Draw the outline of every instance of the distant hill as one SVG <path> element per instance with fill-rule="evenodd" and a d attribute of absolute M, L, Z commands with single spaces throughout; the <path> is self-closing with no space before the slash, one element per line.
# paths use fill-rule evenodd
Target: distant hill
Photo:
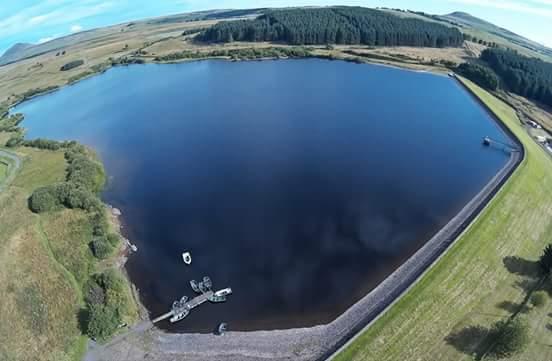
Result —
<path fill-rule="evenodd" d="M 81 32 L 54 39 L 45 43 L 37 44 L 28 44 L 20 43 L 16 44 L 7 50 L 0 58 L 0 66 L 41 55 L 47 53 L 60 51 L 76 44 L 105 36 L 111 35 L 115 29 L 120 28 L 122 24 L 110 26 Z M 212 10 L 189 13 L 139 20 L 126 24 L 131 24 L 135 25 L 142 24 L 157 24 L 174 23 L 199 20 L 209 20 L 223 18 L 233 18 L 237 17 L 242 18 L 253 17 L 259 15 L 262 9 L 249 9 L 247 10 Z"/>
<path fill-rule="evenodd" d="M 33 44 L 27 43 L 16 43 L 11 47 L 7 50 L 4 53 L 1 58 L 14 58 L 18 56 L 18 54 L 28 48 L 33 46 Z"/>
<path fill-rule="evenodd" d="M 546 56 L 552 56 L 552 49 L 524 37 L 504 28 L 495 25 L 489 22 L 464 12 L 453 12 L 453 13 L 441 16 L 440 18 L 450 22 L 458 24 L 462 27 L 467 27 L 488 33 L 501 38 L 514 44 Z"/>

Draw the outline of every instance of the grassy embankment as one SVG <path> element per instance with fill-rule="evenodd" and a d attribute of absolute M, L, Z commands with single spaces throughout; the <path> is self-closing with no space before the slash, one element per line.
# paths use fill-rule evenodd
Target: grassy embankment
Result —
<path fill-rule="evenodd" d="M 117 252 L 113 253 L 111 259 L 100 261 L 93 256 L 89 246 L 93 236 L 92 224 L 88 213 L 78 209 L 68 209 L 38 214 L 29 211 L 28 200 L 33 191 L 40 187 L 65 181 L 68 166 L 63 150 L 43 150 L 26 147 L 12 149 L 24 160 L 22 166 L 13 182 L 0 195 L 0 297 L 0 360 L 80 360 L 85 352 L 87 338 L 82 334 L 86 327 L 85 286 L 91 275 L 104 270 L 110 266 Z M 130 323 L 138 316 L 134 305 L 128 304 L 122 319 Z M 6 133 L 2 134 L 2 146 L 8 137 Z M 130 290 L 127 286 L 126 297 L 130 299 Z"/>
<path fill-rule="evenodd" d="M 434 265 L 411 290 L 338 356 L 336 360 L 468 360 L 480 358 L 489 349 L 489 341 L 486 337 L 490 326 L 498 320 L 507 318 L 520 311 L 519 317 L 526 319 L 529 325 L 530 343 L 523 353 L 513 356 L 512 360 L 542 361 L 552 359 L 552 303 L 549 299 L 545 307 L 532 309 L 523 303 L 528 293 L 534 289 L 538 282 L 536 262 L 546 244 L 552 242 L 552 163 L 550 158 L 527 134 L 521 126 L 514 110 L 469 81 L 464 81 L 507 124 L 523 143 L 526 150 L 526 158 L 501 190 L 443 258 Z M 551 287 L 548 283 L 545 287 L 550 294 Z"/>
<path fill-rule="evenodd" d="M 0 157 L 0 184 L 2 184 L 6 178 L 8 174 L 9 163 L 8 160 Z"/>

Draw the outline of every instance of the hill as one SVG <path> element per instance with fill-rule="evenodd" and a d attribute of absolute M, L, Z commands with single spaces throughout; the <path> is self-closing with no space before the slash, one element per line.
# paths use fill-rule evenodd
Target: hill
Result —
<path fill-rule="evenodd" d="M 183 24 L 188 22 L 210 20 L 239 18 L 244 19 L 259 16 L 264 9 L 248 9 L 246 10 L 211 10 L 180 14 L 147 19 L 90 30 L 64 36 L 44 43 L 38 44 L 19 43 L 14 45 L 3 54 L 0 58 L 0 66 L 16 62 L 20 60 L 31 58 L 51 52 L 61 51 L 69 47 L 74 46 L 87 41 L 97 41 L 103 38 L 108 38 L 119 32 L 123 32 L 125 28 L 120 26 L 125 25 L 129 28 L 138 26 L 153 25 Z"/>
<path fill-rule="evenodd" d="M 495 36 L 523 48 L 537 53 L 544 56 L 552 57 L 552 49 L 524 37 L 504 28 L 500 27 L 482 19 L 476 17 L 464 12 L 453 12 L 453 13 L 441 16 L 442 19 L 459 25 L 461 29 L 469 28 Z"/>
<path fill-rule="evenodd" d="M 6 50 L 2 56 L 2 58 L 5 57 L 7 58 L 12 57 L 17 57 L 18 54 L 28 48 L 33 46 L 33 44 L 27 43 L 16 43 L 11 47 L 7 50 Z"/>

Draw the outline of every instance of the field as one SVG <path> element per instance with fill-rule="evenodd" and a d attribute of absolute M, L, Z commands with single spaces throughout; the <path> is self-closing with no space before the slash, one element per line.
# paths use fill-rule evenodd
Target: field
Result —
<path fill-rule="evenodd" d="M 82 334 L 83 295 L 81 289 L 86 277 L 96 269 L 88 245 L 92 233 L 86 216 L 83 211 L 69 210 L 41 215 L 34 214 L 28 209 L 27 200 L 34 188 L 64 180 L 66 164 L 63 152 L 18 148 L 17 153 L 23 161 L 21 168 L 8 188 L 0 192 L 0 275 L 0 340 L 0 360 L 80 360 L 85 352 L 87 339 Z M 131 322 L 136 318 L 135 310 L 130 310 Z"/>
<path fill-rule="evenodd" d="M 8 174 L 8 171 L 9 163 L 1 158 L 0 159 L 0 184 L 2 184 L 6 178 Z"/>
<path fill-rule="evenodd" d="M 468 360 L 477 359 L 489 348 L 485 338 L 491 324 L 521 310 L 521 317 L 526 318 L 530 326 L 530 344 L 522 354 L 514 356 L 511 360 L 543 361 L 552 359 L 552 303 L 549 299 L 546 306 L 540 309 L 529 309 L 521 303 L 536 284 L 536 262 L 546 244 L 552 243 L 552 165 L 550 157 L 530 138 L 521 126 L 514 110 L 472 83 L 465 81 L 516 134 L 525 146 L 526 158 L 506 184 L 443 258 L 429 270 L 415 286 L 336 358 L 339 360 Z M 549 295 L 552 289 L 546 284 Z"/>

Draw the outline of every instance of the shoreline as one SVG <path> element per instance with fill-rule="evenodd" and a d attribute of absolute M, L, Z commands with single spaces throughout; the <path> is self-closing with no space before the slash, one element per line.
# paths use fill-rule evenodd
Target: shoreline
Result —
<path fill-rule="evenodd" d="M 191 359 L 202 359 L 209 357 L 226 360 L 260 359 L 269 358 L 275 360 L 293 358 L 301 360 L 323 359 L 350 341 L 352 336 L 367 327 L 414 285 L 420 278 L 454 243 L 458 238 L 443 231 L 471 205 L 475 198 L 482 197 L 479 204 L 466 215 L 464 220 L 458 224 L 453 232 L 460 234 L 479 213 L 514 171 L 523 159 L 514 161 L 511 155 L 510 160 L 476 196 L 448 223 L 417 252 L 369 293 L 330 323 L 312 327 L 267 331 L 229 332 L 224 339 L 214 335 L 168 333 L 155 329 L 147 333 L 156 344 L 165 346 L 169 351 L 159 350 L 163 360 L 170 353 L 191 355 Z M 124 266 L 129 255 L 125 237 L 121 234 L 121 220 L 116 216 L 114 220 L 117 227 L 117 233 L 122 236 L 122 253 L 117 256 L 117 267 L 121 270 L 131 289 L 133 298 L 140 311 L 140 318 L 149 321 L 149 314 L 141 302 L 139 292 L 130 279 Z M 368 64 L 384 66 L 405 70 L 443 75 L 434 71 L 418 70 L 363 60 L 359 64 Z M 477 96 L 478 104 L 484 108 L 501 128 L 505 128 L 500 120 Z M 266 58 L 233 60 L 228 58 L 216 58 L 225 61 L 255 61 L 276 60 L 282 58 Z M 315 58 L 359 63 L 353 60 L 327 58 L 319 56 L 301 57 L 301 59 Z M 60 87 L 21 100 L 17 105 L 27 100 L 61 89 Z M 209 57 L 199 59 L 183 59 L 172 63 L 209 60 Z M 520 144 L 518 140 L 506 128 L 506 131 L 510 138 Z M 415 257 L 419 254 L 426 259 L 421 261 Z M 107 203 L 102 202 L 109 211 L 110 207 Z M 93 354 L 98 348 L 90 349 Z M 162 65 L 168 62 L 154 62 Z M 257 344 L 253 347 L 246 347 L 250 344 Z M 110 219 L 114 216 L 110 211 Z M 459 81 L 464 89 L 467 88 Z"/>
<path fill-rule="evenodd" d="M 19 99 L 7 105 L 8 114 L 12 112 L 14 108 L 29 100 L 58 91 L 68 86 L 75 85 L 82 81 L 101 75 L 114 68 L 121 67 L 136 66 L 154 64 L 160 65 L 171 64 L 179 64 L 183 63 L 216 60 L 234 62 L 267 61 L 290 60 L 297 60 L 316 59 L 332 61 L 342 61 L 362 65 L 366 64 L 370 65 L 386 67 L 399 70 L 409 71 L 417 73 L 426 73 L 438 76 L 445 76 L 450 70 L 442 66 L 433 66 L 419 63 L 422 69 L 415 68 L 415 64 L 406 64 L 402 62 L 377 61 L 359 56 L 334 57 L 332 54 L 328 55 L 311 53 L 309 56 L 291 57 L 263 57 L 248 59 L 233 59 L 228 56 L 211 56 L 207 54 L 203 57 L 195 58 L 186 58 L 167 61 L 155 61 L 148 57 L 137 57 L 132 59 L 142 59 L 145 63 L 117 64 L 111 64 L 102 70 L 91 73 L 84 77 L 80 78 L 75 81 L 69 82 L 59 85 L 52 85 L 52 89 L 46 89 L 31 96 Z M 323 50 L 314 46 L 313 48 L 305 47 L 310 51 Z M 274 48 L 288 48 L 276 45 Z"/>
<path fill-rule="evenodd" d="M 413 255 L 375 288 L 334 320 L 327 324 L 310 327 L 265 331 L 243 331 L 229 332 L 223 337 L 208 334 L 190 333 L 168 333 L 155 328 L 152 324 L 147 327 L 148 331 L 144 335 L 157 349 L 154 356 L 144 349 L 137 348 L 129 349 L 130 343 L 119 340 L 105 347 L 91 347 L 85 360 L 103 360 L 102 355 L 106 351 L 111 359 L 132 360 L 141 359 L 148 355 L 153 360 L 162 360 L 175 355 L 186 355 L 187 359 L 200 360 L 207 358 L 215 358 L 221 360 L 258 360 L 262 359 L 281 360 L 293 359 L 302 360 L 322 360 L 332 356 L 351 342 L 412 288 L 433 265 L 443 257 L 501 189 L 525 158 L 525 153 L 522 143 L 492 110 L 462 83 L 461 79 L 457 79 L 461 87 L 474 97 L 509 138 L 520 147 L 520 151 L 511 153 L 508 161 L 478 193 L 442 228 Z"/>
<path fill-rule="evenodd" d="M 114 258 L 116 267 L 122 274 L 130 289 L 133 302 L 137 308 L 139 318 L 135 323 L 137 324 L 144 321 L 149 321 L 149 312 L 140 299 L 140 293 L 131 279 L 126 268 L 126 264 L 134 251 L 132 248 L 134 245 L 123 233 L 122 211 L 110 204 L 103 202 L 108 213 L 109 221 L 112 226 L 115 233 L 120 237 L 121 241 L 120 250 L 119 248 L 118 253 Z"/>

